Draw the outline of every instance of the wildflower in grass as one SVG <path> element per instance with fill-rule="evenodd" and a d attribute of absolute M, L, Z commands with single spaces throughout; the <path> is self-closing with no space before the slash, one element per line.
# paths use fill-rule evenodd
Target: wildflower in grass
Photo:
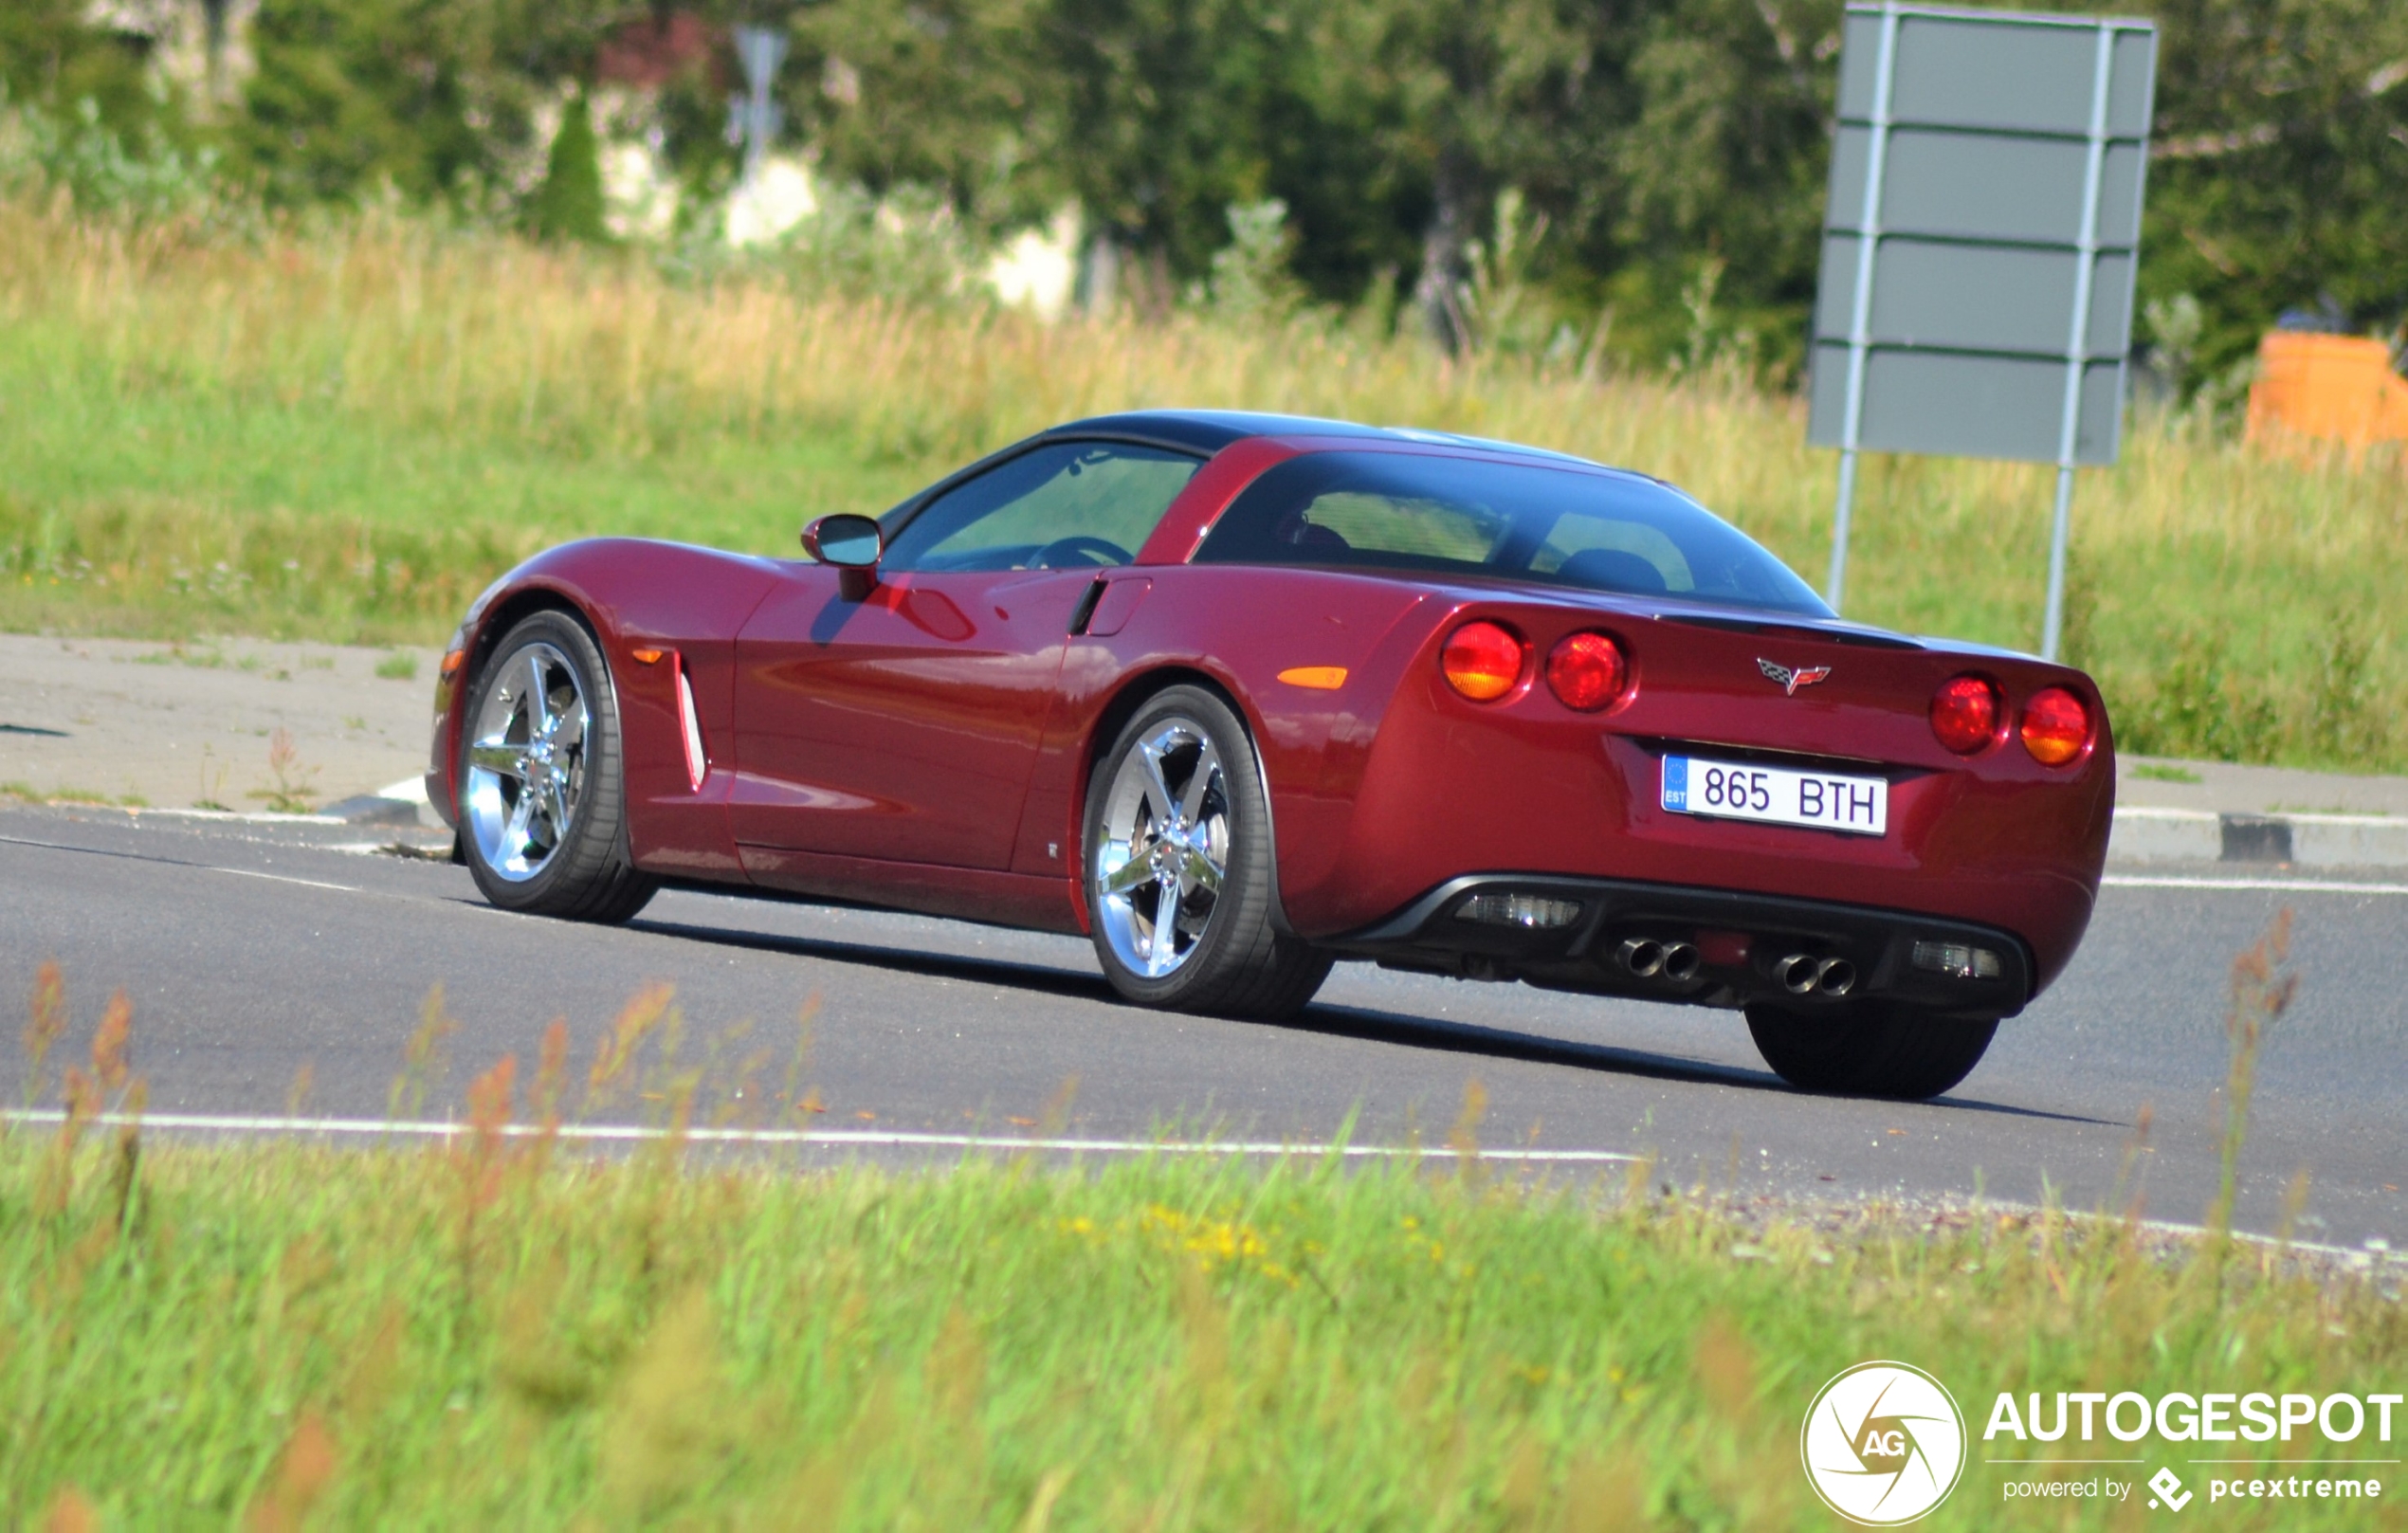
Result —
<path fill-rule="evenodd" d="M 307 1524 L 310 1513 L 336 1479 L 339 1466 L 336 1443 L 323 1419 L 316 1412 L 303 1413 L 282 1454 L 268 1494 L 254 1506 L 249 1524 L 254 1533 L 292 1533 Z"/>
<path fill-rule="evenodd" d="M 46 1533 L 99 1533 L 102 1525 L 99 1511 L 78 1487 L 69 1484 L 58 1490 L 41 1523 Z"/>
<path fill-rule="evenodd" d="M 639 1052 L 646 1037 L 661 1025 L 669 1013 L 675 993 L 673 985 L 656 981 L 646 984 L 626 1003 L 599 1046 L 589 1077 L 588 1112 L 605 1106 Z"/>
<path fill-rule="evenodd" d="M 496 1066 L 471 1083 L 468 1093 L 470 1125 L 466 1143 L 452 1150 L 460 1177 L 460 1269 L 464 1296 L 469 1291 L 474 1270 L 479 1215 L 498 1198 L 509 1161 L 503 1136 L 512 1117 L 512 1099 L 517 1066 L 515 1055 L 505 1055 Z"/>
<path fill-rule="evenodd" d="M 92 1053 L 94 1075 L 104 1091 L 113 1093 L 123 1089 L 127 1080 L 130 1051 L 131 1002 L 125 992 L 120 989 L 113 994 L 94 1039 Z"/>
<path fill-rule="evenodd" d="M 27 1088 L 28 1101 L 38 1092 L 42 1068 L 49 1050 L 64 1033 L 67 1021 L 63 972 L 57 960 L 45 960 L 38 969 L 30 998 L 28 1021 L 23 1037 L 27 1063 Z"/>
<path fill-rule="evenodd" d="M 439 982 L 431 987 L 422 1006 L 421 1022 L 406 1045 L 403 1074 L 396 1078 L 389 1093 L 388 1116 L 396 1119 L 402 1117 L 405 1101 L 412 1117 L 422 1108 L 428 1085 L 443 1066 L 445 1042 L 459 1027 L 447 1012 L 443 986 Z"/>
<path fill-rule="evenodd" d="M 538 1161 L 547 1161 L 560 1126 L 560 1102 L 565 1083 L 569 1051 L 569 1031 L 565 1017 L 556 1017 L 548 1025 L 540 1045 L 538 1072 L 530 1106 L 541 1130 L 537 1154 Z"/>

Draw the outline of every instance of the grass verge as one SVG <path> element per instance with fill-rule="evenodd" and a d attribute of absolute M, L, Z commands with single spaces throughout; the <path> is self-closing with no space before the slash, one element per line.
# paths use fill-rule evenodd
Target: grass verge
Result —
<path fill-rule="evenodd" d="M 469 1087 L 465 1131 L 432 1150 L 155 1143 L 143 1138 L 122 994 L 64 1081 L 65 1125 L 0 1135 L 0 1398 L 9 1402 L 0 1513 L 12 1525 L 727 1526 L 995 1528 L 1760 1528 L 1830 1526 L 1797 1466 L 1802 1414 L 1826 1378 L 1867 1359 L 1908 1360 L 1949 1384 L 1969 1422 L 1969 1468 L 1933 1527 L 2125 1525 L 2137 1502 L 2009 1500 L 2032 1447 L 1981 1440 L 1997 1394 L 2067 1391 L 2381 1395 L 2408 1369 L 2408 1322 L 2394 1272 L 2307 1263 L 2276 1247 L 2176 1239 L 2131 1222 L 1977 1208 L 1914 1216 L 1878 1207 L 1806 1219 L 1658 1187 L 1647 1164 L 1604 1181 L 1522 1179 L 1478 1156 L 1474 1090 L 1446 1151 L 1382 1169 L 1163 1155 L 1060 1169 L 1023 1157 L 917 1175 L 692 1158 L 672 1134 L 617 1161 L 565 1155 L 553 1136 L 572 1085 L 565 1026 L 556 1024 L 526 1090 L 507 1059 Z M 696 1111 L 698 1072 L 674 1067 L 671 997 L 657 987 L 632 1002 L 584 1073 L 588 1110 L 643 1088 L 666 1097 L 672 1129 Z M 2235 1152 L 2260 1030 L 2289 1000 L 2279 930 L 2235 968 Z M 2218 1526 L 2397 1526 L 2398 1472 L 2380 1469 L 2392 1501 L 2224 1505 Z M 2289 1476 L 2328 1447 L 2309 1434 L 2223 1448 L 2224 1474 Z M 437 996 L 392 1097 L 395 1114 L 420 1113 L 447 1024 Z M 64 987 L 50 967 L 35 987 L 28 1080 L 67 1032 Z M 2128 1483 L 2169 1465 L 2199 1490 L 2196 1445 L 2143 1442 Z M 772 1110 L 810 1105 L 790 1082 Z"/>
<path fill-rule="evenodd" d="M 1242 328 L 1186 315 L 1150 325 L 1117 317 L 1048 326 L 979 306 L 929 307 L 832 296 L 766 277 L 684 284 L 624 256 L 572 256 L 382 215 L 237 242 L 86 222 L 18 201 L 0 211 L 0 624 L 174 636 L 224 630 L 366 642 L 437 641 L 484 580 L 535 547 L 589 532 L 625 532 L 783 554 L 811 515 L 882 506 L 947 467 L 1045 425 L 1096 411 L 1171 403 L 1288 410 L 1509 437 L 1648 469 L 1686 485 L 1818 581 L 1827 558 L 1834 463 L 1804 446 L 1801 407 L 1713 369 L 1674 379 L 1598 374 L 1575 359 L 1438 358 L 1417 344 L 1326 317 Z M 2067 651 L 2103 677 L 2127 745 L 2151 753 L 2398 769 L 2408 762 L 2408 676 L 2396 595 L 2408 586 L 2408 503 L 2397 457 L 2302 462 L 2246 449 L 2208 419 L 2142 417 L 2118 465 L 2082 476 L 2071 570 Z M 2051 480 L 2044 466 L 1875 457 L 1861 477 L 1849 614 L 1909 630 L 2030 648 L 2039 630 Z"/>

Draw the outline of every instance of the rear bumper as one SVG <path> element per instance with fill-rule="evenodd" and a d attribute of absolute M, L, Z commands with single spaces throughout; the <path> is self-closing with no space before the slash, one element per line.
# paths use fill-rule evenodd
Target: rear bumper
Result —
<path fill-rule="evenodd" d="M 1843 903 L 1630 881 L 1496 872 L 1450 879 L 1381 922 L 1322 943 L 1338 952 L 1396 967 L 1480 978 L 1519 979 L 1545 988 L 1708 1006 L 1735 1007 L 1761 1001 L 1807 1011 L 1866 999 L 1895 1001 L 1947 1014 L 1996 1019 L 2018 1013 L 2034 993 L 2034 960 L 2025 942 L 2004 930 L 1946 918 Z M 1512 896 L 1553 903 L 1541 911 L 1555 925 L 1468 918 L 1468 907 L 1491 909 Z M 1959 973 L 1977 952 L 1992 956 L 1979 963 L 1979 977 Z M 1661 956 L 1678 943 L 1691 950 L 1667 964 Z M 1819 970 L 1824 982 L 1800 989 L 1798 980 Z"/>

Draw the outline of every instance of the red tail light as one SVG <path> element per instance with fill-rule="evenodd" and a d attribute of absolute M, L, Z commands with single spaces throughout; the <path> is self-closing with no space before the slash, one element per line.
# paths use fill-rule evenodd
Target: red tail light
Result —
<path fill-rule="evenodd" d="M 2067 764 L 2081 755 L 2091 739 L 2092 724 L 2088 706 L 2076 694 L 2063 687 L 2050 686 L 2034 695 L 2024 708 L 2019 732 L 2026 750 L 2037 760 L 2052 767 Z"/>
<path fill-rule="evenodd" d="M 1447 680 L 1459 694 L 1477 702 L 1493 701 L 1505 695 L 1519 684 L 1525 663 L 1528 647 L 1519 635 L 1496 623 L 1483 620 L 1465 624 L 1449 637 L 1442 652 L 1441 666 Z"/>
<path fill-rule="evenodd" d="M 1990 744 L 1997 736 L 2000 715 L 2000 696 L 1996 684 L 1977 675 L 1960 675 L 1943 684 L 1934 695 L 1930 707 L 1930 724 L 1937 739 L 1950 751 L 1962 755 L 1975 754 Z"/>
<path fill-rule="evenodd" d="M 1550 689 L 1568 708 L 1591 713 L 1608 706 L 1621 695 L 1629 673 L 1628 660 L 1615 641 L 1604 633 L 1576 632 L 1558 642 L 1547 658 L 1545 673 Z"/>

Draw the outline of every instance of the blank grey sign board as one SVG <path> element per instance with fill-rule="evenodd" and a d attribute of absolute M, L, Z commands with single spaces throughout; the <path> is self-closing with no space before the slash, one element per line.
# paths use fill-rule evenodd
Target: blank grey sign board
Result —
<path fill-rule="evenodd" d="M 1814 445 L 2053 462 L 2111 463 L 2117 454 L 2153 87 L 2155 31 L 2147 21 L 1853 6 L 1848 11 L 1813 352 L 1809 441 Z"/>
<path fill-rule="evenodd" d="M 1886 348 L 1875 350 L 1868 361 L 1858 443 L 1863 449 L 1998 459 L 2055 458 L 2061 422 L 2067 368 L 2060 359 Z M 2122 402 L 2122 368 L 2112 360 L 2089 362 L 2083 370 L 2075 445 L 2077 462 L 2111 462 Z M 1846 367 L 1844 351 L 1833 347 L 1818 358 L 1813 380 L 1813 410 L 1841 409 Z M 2034 441 L 2046 441 L 2044 455 L 2028 450 Z"/>

